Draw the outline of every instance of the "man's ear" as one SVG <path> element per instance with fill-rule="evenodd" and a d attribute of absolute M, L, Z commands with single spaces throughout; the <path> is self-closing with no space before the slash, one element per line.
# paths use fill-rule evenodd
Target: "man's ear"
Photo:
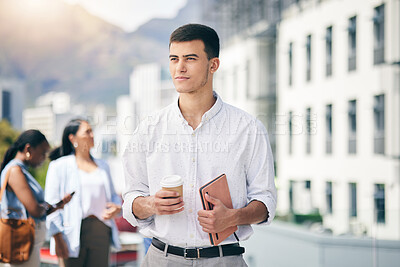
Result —
<path fill-rule="evenodd" d="M 218 69 L 219 68 L 220 62 L 219 58 L 215 57 L 216 58 L 212 58 L 210 61 L 210 71 L 211 73 L 215 73 Z"/>

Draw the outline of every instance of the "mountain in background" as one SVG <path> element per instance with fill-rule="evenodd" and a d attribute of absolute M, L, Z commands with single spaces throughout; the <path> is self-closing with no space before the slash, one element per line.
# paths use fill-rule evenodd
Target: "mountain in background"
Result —
<path fill-rule="evenodd" d="M 115 106 L 116 96 L 129 93 L 129 76 L 136 64 L 152 62 L 168 63 L 168 41 L 170 33 L 177 27 L 188 22 L 200 22 L 200 14 L 199 1 L 189 0 L 187 4 L 174 19 L 154 19 L 143 25 L 136 31 L 128 34 L 118 27 L 114 26 L 91 14 L 78 5 L 70 5 L 58 0 L 44 0 L 46 6 L 42 9 L 35 9 L 31 0 L 0 0 L 0 77 L 21 79 L 26 83 L 27 105 L 31 105 L 36 97 L 50 91 L 65 91 L 70 93 L 73 101 L 89 104 L 102 103 L 110 107 Z"/>
<path fill-rule="evenodd" d="M 202 23 L 202 7 L 201 5 L 203 1 L 195 0 L 188 0 L 186 5 L 180 10 L 174 19 L 164 19 L 158 18 L 152 19 L 148 22 L 139 27 L 130 37 L 138 36 L 142 36 L 160 43 L 167 44 L 169 43 L 169 38 L 172 31 L 182 25 L 189 23 Z"/>

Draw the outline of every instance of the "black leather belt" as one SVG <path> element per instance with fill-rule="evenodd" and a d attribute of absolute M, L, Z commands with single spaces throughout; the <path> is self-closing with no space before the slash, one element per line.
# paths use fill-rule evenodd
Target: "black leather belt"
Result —
<path fill-rule="evenodd" d="M 240 247 L 239 243 L 230 244 L 203 248 L 185 248 L 174 246 L 168 245 L 167 253 L 175 255 L 185 257 L 183 258 L 188 259 L 207 258 L 220 257 L 220 246 L 222 249 L 222 256 L 230 256 L 243 254 L 245 251 L 244 247 Z M 156 238 L 152 238 L 152 245 L 161 251 L 165 251 L 166 244 Z"/>

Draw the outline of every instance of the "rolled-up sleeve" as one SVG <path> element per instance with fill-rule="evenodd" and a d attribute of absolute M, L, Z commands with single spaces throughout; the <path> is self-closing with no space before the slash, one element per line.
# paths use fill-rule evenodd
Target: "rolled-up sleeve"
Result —
<path fill-rule="evenodd" d="M 54 161 L 50 162 L 49 167 L 47 173 L 45 187 L 45 201 L 48 203 L 57 203 L 63 197 L 60 194 L 60 178 L 57 174 L 57 167 Z M 60 232 L 63 232 L 63 224 L 62 213 L 61 215 L 62 210 L 58 210 L 47 216 L 46 220 L 46 224 L 48 231 L 49 235 L 52 236 Z"/>
<path fill-rule="evenodd" d="M 260 121 L 256 120 L 256 125 L 255 134 L 252 142 L 249 142 L 253 148 L 253 151 L 247 173 L 247 178 L 248 202 L 256 200 L 262 202 L 266 207 L 268 211 L 268 218 L 259 224 L 270 224 L 275 215 L 277 199 L 277 192 L 274 179 L 275 177 L 273 156 L 268 137 L 267 131 Z"/>
<path fill-rule="evenodd" d="M 135 133 L 127 146 L 123 156 L 123 163 L 125 178 L 125 190 L 123 196 L 124 201 L 122 206 L 123 212 L 123 217 L 134 226 L 144 228 L 153 222 L 153 216 L 143 220 L 135 217 L 132 208 L 133 201 L 138 197 L 145 197 L 150 195 L 149 190 L 146 159 L 146 144 L 141 140 L 138 129 Z"/>

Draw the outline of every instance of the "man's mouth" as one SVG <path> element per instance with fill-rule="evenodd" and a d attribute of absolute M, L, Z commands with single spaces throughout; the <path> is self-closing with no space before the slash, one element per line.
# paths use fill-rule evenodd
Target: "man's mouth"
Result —
<path fill-rule="evenodd" d="M 180 81 L 188 80 L 190 78 L 188 77 L 182 76 L 179 76 L 175 77 L 175 80 Z"/>

